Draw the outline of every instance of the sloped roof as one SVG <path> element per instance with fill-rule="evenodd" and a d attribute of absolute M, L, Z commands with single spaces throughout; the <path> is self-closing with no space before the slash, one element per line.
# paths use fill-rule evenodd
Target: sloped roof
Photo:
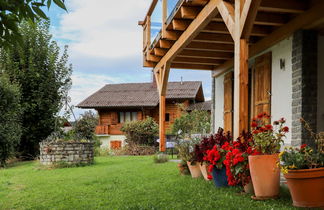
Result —
<path fill-rule="evenodd" d="M 198 110 L 211 111 L 212 102 L 210 99 L 209 101 L 194 103 L 196 104 L 192 104 L 187 108 L 187 112 L 188 111 Z"/>
<path fill-rule="evenodd" d="M 108 84 L 93 94 L 77 105 L 77 107 L 82 108 L 108 108 L 131 107 L 154 107 L 158 105 L 159 101 L 159 95 L 156 87 L 153 86 L 153 83 L 125 83 L 123 84 Z M 204 98 L 202 88 L 202 83 L 199 81 L 187 81 L 183 82 L 168 82 L 167 94 L 166 99 L 196 99 L 199 101 L 204 101 Z"/>

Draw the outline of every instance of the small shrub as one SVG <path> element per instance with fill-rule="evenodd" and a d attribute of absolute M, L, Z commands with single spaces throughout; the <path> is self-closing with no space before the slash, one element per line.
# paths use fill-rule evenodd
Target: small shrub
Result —
<path fill-rule="evenodd" d="M 178 162 L 178 165 L 179 171 L 181 175 L 190 175 L 190 172 L 186 161 L 182 160 L 181 160 L 179 164 Z"/>
<path fill-rule="evenodd" d="M 149 117 L 144 120 L 140 121 L 134 121 L 125 123 L 121 129 L 121 131 L 125 133 L 126 135 L 126 142 L 129 143 L 134 143 L 140 145 L 147 145 L 152 146 L 156 145 L 155 139 L 155 135 L 156 137 L 158 133 L 158 124 L 150 117 Z"/>
<path fill-rule="evenodd" d="M 115 155 L 130 155 L 134 156 L 147 155 L 152 155 L 156 153 L 157 151 L 157 147 L 145 145 L 140 145 L 132 143 L 130 143 L 128 144 L 119 150 L 114 151 Z"/>
<path fill-rule="evenodd" d="M 155 163 L 163 163 L 168 162 L 168 155 L 166 154 L 160 153 L 158 153 L 154 155 L 153 159 Z"/>

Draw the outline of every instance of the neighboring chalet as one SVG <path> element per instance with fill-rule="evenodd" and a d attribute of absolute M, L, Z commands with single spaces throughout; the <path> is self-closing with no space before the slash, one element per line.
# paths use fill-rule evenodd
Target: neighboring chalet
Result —
<path fill-rule="evenodd" d="M 210 70 L 212 77 L 212 116 L 214 128 L 223 127 L 227 131 L 232 131 L 235 139 L 243 131 L 249 130 L 250 121 L 253 116 L 261 112 L 269 112 L 274 120 L 284 116 L 287 120 L 287 125 L 291 128 L 285 143 L 296 146 L 308 142 L 310 138 L 299 120 L 302 117 L 309 122 L 314 130 L 324 131 L 324 0 L 174 0 L 153 0 L 143 21 L 138 22 L 143 28 L 143 53 L 144 67 L 152 67 L 157 79 L 160 101 L 160 121 L 164 122 L 164 104 L 170 68 L 176 68 L 192 70 Z M 160 150 L 165 151 L 165 124 L 160 122 Z"/>
<path fill-rule="evenodd" d="M 78 108 L 93 109 L 98 110 L 99 118 L 98 126 L 96 128 L 96 133 L 100 138 L 103 147 L 115 148 L 119 148 L 124 145 L 125 136 L 121 130 L 122 124 L 128 121 L 142 120 L 149 116 L 159 123 L 159 95 L 157 90 L 156 83 L 136 83 L 114 84 L 108 84 L 77 105 Z M 166 129 L 170 129 L 175 119 L 181 116 L 182 111 L 177 104 L 183 103 L 186 108 L 195 103 L 204 102 L 204 97 L 202 83 L 197 81 L 185 81 L 183 82 L 170 82 L 167 91 L 166 101 L 165 122 Z"/>

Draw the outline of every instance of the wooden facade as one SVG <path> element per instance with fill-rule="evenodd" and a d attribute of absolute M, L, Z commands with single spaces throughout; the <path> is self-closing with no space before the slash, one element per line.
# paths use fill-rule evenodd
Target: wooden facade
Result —
<path fill-rule="evenodd" d="M 126 109 L 115 110 L 105 109 L 98 109 L 99 120 L 98 125 L 96 128 L 96 135 L 124 135 L 124 133 L 120 130 L 123 125 L 120 119 L 120 113 L 136 113 L 136 119 L 129 119 L 132 120 L 142 120 L 148 117 L 152 117 L 159 124 L 159 107 L 154 108 L 143 108 L 142 110 Z M 175 120 L 181 116 L 183 112 L 182 108 L 187 108 L 190 104 L 190 100 L 175 101 L 173 100 L 166 100 L 165 111 L 166 118 L 165 123 L 165 127 L 166 131 L 170 131 Z M 183 104 L 183 107 L 180 108 L 179 104 Z M 125 122 L 126 120 L 122 120 Z"/>
<path fill-rule="evenodd" d="M 226 96 L 226 113 L 229 113 L 232 101 L 233 116 L 226 114 L 226 119 L 232 118 L 232 125 L 227 121 L 228 130 L 232 129 L 234 138 L 238 137 L 239 133 L 248 129 L 251 106 L 254 113 L 261 111 L 268 111 L 271 105 L 269 98 L 271 94 L 268 89 L 270 85 L 266 81 L 271 80 L 269 55 L 264 55 L 256 59 L 256 65 L 253 71 L 254 80 L 249 82 L 249 72 L 248 59 L 256 56 L 275 44 L 288 37 L 298 30 L 303 29 L 324 30 L 324 1 L 318 0 L 193 0 L 189 1 L 180 0 L 170 17 L 166 16 L 166 6 L 162 7 L 162 25 L 161 32 L 154 41 L 150 40 L 150 25 L 151 16 L 158 0 L 153 0 L 149 10 L 143 21 L 138 22 L 144 28 L 144 44 L 143 49 L 144 67 L 152 67 L 155 75 L 160 96 L 160 150 L 165 151 L 165 107 L 164 103 L 170 68 L 205 70 L 213 71 L 213 76 L 216 77 L 234 68 L 233 86 L 226 80 L 226 88 L 234 87 L 232 91 L 227 90 L 226 94 L 233 94 L 233 98 Z M 163 0 L 163 5 L 167 5 L 167 0 Z M 252 83 L 253 89 L 249 91 Z"/>

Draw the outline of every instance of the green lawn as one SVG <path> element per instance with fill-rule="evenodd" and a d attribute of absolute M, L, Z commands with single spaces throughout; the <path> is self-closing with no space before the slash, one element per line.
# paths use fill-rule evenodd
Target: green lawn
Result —
<path fill-rule="evenodd" d="M 20 163 L 12 167 L 0 170 L 0 209 L 114 209 L 292 209 L 289 194 L 286 190 L 283 190 L 281 198 L 277 200 L 265 201 L 252 201 L 249 196 L 239 194 L 239 188 L 234 188 L 216 189 L 212 182 L 207 182 L 202 179 L 193 179 L 188 176 L 181 176 L 178 174 L 177 163 L 171 162 L 163 164 L 154 164 L 151 157 L 100 157 L 96 159 L 96 164 L 91 166 L 75 168 L 69 168 L 50 170 L 40 170 L 37 162 L 30 162 Z"/>

